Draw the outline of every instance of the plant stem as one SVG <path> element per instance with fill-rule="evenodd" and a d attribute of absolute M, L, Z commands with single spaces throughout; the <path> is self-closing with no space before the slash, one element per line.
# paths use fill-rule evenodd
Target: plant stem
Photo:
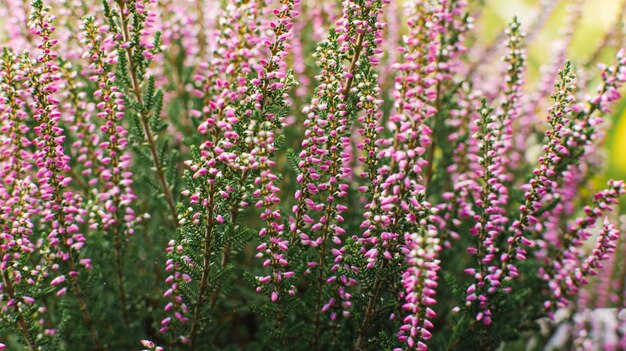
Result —
<path fill-rule="evenodd" d="M 436 146 L 436 141 L 432 140 L 428 153 L 426 174 L 425 185 L 426 192 L 428 193 L 429 191 L 433 176 L 433 168 L 434 158 Z"/>
<path fill-rule="evenodd" d="M 320 339 L 321 335 L 321 324 L 320 322 L 321 312 L 322 294 L 324 282 L 324 272 L 326 252 L 327 249 L 326 244 L 327 235 L 325 230 L 323 233 L 323 241 L 322 241 L 318 268 L 317 291 L 316 303 L 315 308 L 315 319 L 314 323 L 315 327 L 314 341 L 314 345 L 313 349 L 316 351 L 319 350 Z M 332 203 L 329 203 L 329 207 L 330 207 Z M 329 220 L 325 223 L 328 224 Z"/>
<path fill-rule="evenodd" d="M 223 268 L 229 263 L 232 252 L 232 242 L 228 242 L 227 246 L 224 249 L 220 263 L 220 267 Z M 231 222 L 234 230 L 237 226 L 237 220 L 240 209 L 240 198 L 235 201 L 231 209 Z M 220 284 L 212 295 L 210 299 L 210 304 L 212 310 L 215 306 L 220 293 L 221 292 L 222 284 Z M 241 175 L 240 184 L 242 188 L 245 186 L 245 182 L 247 178 L 247 173 L 245 172 Z"/>
<path fill-rule="evenodd" d="M 330 223 L 329 219 L 333 211 L 333 202 L 329 201 L 326 207 L 326 216 L 327 220 L 324 224 L 322 231 L 322 240 L 318 267 L 317 292 L 315 311 L 315 321 L 314 350 L 318 350 L 321 334 L 321 314 L 322 294 L 324 282 L 324 271 L 327 247 L 326 242 L 328 238 L 328 232 Z M 364 34 L 359 32 L 356 40 L 355 47 L 355 51 L 350 64 L 348 72 L 351 73 L 345 82 L 342 88 L 342 96 L 344 101 L 346 100 L 351 88 L 354 74 L 363 46 Z M 330 172 L 334 175 L 339 165 L 334 161 Z M 337 137 L 333 137 L 329 139 L 329 145 L 335 145 Z M 336 191 L 334 182 L 329 189 L 329 194 L 332 194 Z M 334 120 L 331 129 L 335 129 L 336 120 Z M 335 160 L 337 158 L 332 154 L 331 159 Z"/>
<path fill-rule="evenodd" d="M 70 280 L 72 289 L 77 300 L 79 305 L 80 310 L 91 335 L 92 340 L 95 345 L 95 349 L 101 351 L 105 350 L 100 340 L 99 334 L 96 328 L 92 318 L 90 314 L 81 289 L 76 276 L 71 274 L 70 275 Z M 76 272 L 72 257 L 70 257 L 68 261 L 70 272 Z"/>
<path fill-rule="evenodd" d="M 29 330 L 28 325 L 25 319 L 24 319 L 21 311 L 18 307 L 17 302 L 18 300 L 15 294 L 15 290 L 12 283 L 7 271 L 5 270 L 2 275 L 6 293 L 11 300 L 16 301 L 14 307 L 17 313 L 17 321 L 18 327 L 23 336 L 25 342 L 28 349 L 32 351 L 37 350 Z"/>
<path fill-rule="evenodd" d="M 482 326 L 479 326 L 480 332 L 479 330 L 480 335 L 479 344 L 480 345 L 479 349 L 484 351 L 488 351 L 492 350 L 491 344 L 489 343 L 489 339 L 488 337 L 486 328 Z"/>
<path fill-rule="evenodd" d="M 214 183 L 212 183 L 209 188 L 209 199 L 207 221 L 204 241 L 203 254 L 203 260 L 202 275 L 198 295 L 198 299 L 194 309 L 191 326 L 189 351 L 195 350 L 196 341 L 199 329 L 199 322 L 201 310 L 204 303 L 206 293 L 208 286 L 208 281 L 211 265 L 211 251 L 212 233 L 214 225 L 213 211 L 214 209 Z"/>
<path fill-rule="evenodd" d="M 368 301 L 366 308 L 364 317 L 360 327 L 357 333 L 357 337 L 354 345 L 352 351 L 366 351 L 365 345 L 367 333 L 369 332 L 370 326 L 371 321 L 374 316 L 376 308 L 376 301 L 378 298 L 383 280 L 383 278 L 380 272 L 383 271 L 388 261 L 384 261 L 381 268 L 377 271 L 372 294 L 369 296 Z"/>
<path fill-rule="evenodd" d="M 122 246 L 120 228 L 120 223 L 118 222 L 115 229 L 114 233 L 114 237 L 115 259 L 114 258 L 116 277 L 119 288 L 119 292 L 120 306 L 122 310 L 122 315 L 125 326 L 129 327 L 129 320 L 127 302 L 126 294 L 124 286 L 123 272 L 122 263 Z"/>
<path fill-rule="evenodd" d="M 143 110 L 144 103 L 139 82 L 137 76 L 135 63 L 133 59 L 133 50 L 130 45 L 126 50 L 131 80 L 132 90 L 138 102 L 142 109 L 140 112 L 140 120 L 143 127 L 150 151 L 158 180 L 162 188 L 174 226 L 177 226 L 177 212 L 173 194 L 167 181 L 164 173 L 163 166 L 160 161 L 157 150 L 156 140 L 149 125 L 148 116 L 147 111 Z M 123 41 L 126 42 L 130 41 L 130 36 L 128 31 L 127 16 L 124 12 L 124 2 L 118 2 L 121 10 L 122 31 Z"/>

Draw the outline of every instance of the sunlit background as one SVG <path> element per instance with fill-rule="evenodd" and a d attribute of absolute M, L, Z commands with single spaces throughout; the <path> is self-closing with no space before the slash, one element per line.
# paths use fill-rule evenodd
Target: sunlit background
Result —
<path fill-rule="evenodd" d="M 567 55 L 577 61 L 586 61 L 602 40 L 605 34 L 619 19 L 619 10 L 625 0 L 586 0 L 583 6 L 582 16 L 575 31 L 574 38 Z M 486 0 L 486 11 L 478 23 L 487 41 L 492 41 L 503 29 L 513 16 L 518 16 L 525 29 L 530 30 L 529 26 L 537 15 L 537 11 L 546 0 Z M 567 7 L 576 2 L 582 2 L 577 0 L 562 0 L 557 6 L 544 27 L 530 45 L 528 55 L 528 70 L 529 80 L 536 79 L 541 65 L 549 61 L 550 47 L 564 27 L 568 11 Z M 606 144 L 608 152 L 606 177 L 626 179 L 626 104 L 622 98 L 622 102 L 615 107 L 610 122 Z M 599 61 L 611 64 L 614 60 L 614 50 L 606 50 Z M 614 35 L 622 35 L 622 45 L 626 44 L 625 32 L 623 28 Z M 621 18 L 622 26 L 626 18 Z"/>

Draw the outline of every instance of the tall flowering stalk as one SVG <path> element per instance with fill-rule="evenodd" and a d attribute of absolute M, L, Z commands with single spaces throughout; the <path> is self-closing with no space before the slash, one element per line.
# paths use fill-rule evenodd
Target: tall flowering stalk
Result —
<path fill-rule="evenodd" d="M 239 28 L 242 18 L 252 17 L 250 24 L 256 24 L 256 5 L 248 4 L 239 8 L 228 2 L 222 16 L 223 23 L 221 29 L 229 35 L 219 37 L 212 64 L 202 64 L 195 79 L 201 82 L 201 89 L 196 89 L 195 94 L 204 100 L 202 110 L 191 110 L 192 115 L 204 119 L 198 128 L 199 133 L 208 135 L 199 150 L 193 147 L 193 159 L 185 162 L 194 175 L 187 174 L 188 189 L 183 191 L 182 195 L 189 198 L 190 207 L 177 218 L 182 236 L 178 241 L 170 240 L 167 250 L 170 256 L 166 264 L 168 290 L 163 295 L 171 300 L 164 309 L 169 313 L 174 312 L 177 321 L 183 324 L 180 334 L 180 339 L 194 349 L 200 325 L 200 313 L 209 294 L 209 276 L 213 264 L 216 227 L 225 222 L 223 214 L 218 212 L 217 202 L 230 197 L 235 187 L 222 183 L 226 164 L 238 165 L 234 160 L 232 149 L 240 136 L 232 128 L 240 121 L 231 103 L 241 93 L 237 92 L 239 72 L 233 71 L 242 58 L 241 53 L 241 39 L 231 27 Z M 189 307 L 190 302 L 186 300 L 182 288 L 193 281 L 191 273 L 195 267 L 200 267 L 199 288 L 196 298 L 195 306 Z M 192 230 L 201 223 L 205 224 L 201 231 L 194 230 L 194 236 L 200 236 L 201 255 L 184 252 L 190 249 L 186 244 L 192 240 L 185 238 L 190 234 L 188 229 Z M 161 331 L 174 331 L 171 315 L 161 321 Z M 238 215 L 238 210 L 233 210 L 232 217 Z M 189 331 L 184 324 L 189 324 L 191 317 L 191 324 Z M 227 79 L 222 79 L 221 74 L 228 74 Z M 219 92 L 221 96 L 215 98 L 214 94 Z M 233 224 L 237 221 L 233 217 Z"/>
<path fill-rule="evenodd" d="M 47 250 L 45 258 L 49 263 L 56 276 L 50 283 L 54 287 L 62 286 L 67 279 L 74 296 L 78 302 L 81 313 L 89 330 L 96 349 L 102 349 L 99 335 L 87 306 L 81 287 L 77 279 L 79 264 L 89 267 L 89 259 L 79 259 L 78 255 L 86 240 L 85 236 L 81 233 L 79 225 L 84 221 L 84 212 L 81 208 L 82 198 L 70 190 L 65 190 L 73 180 L 68 174 L 71 169 L 62 144 L 65 139 L 62 128 L 58 126 L 61 114 L 57 109 L 59 101 L 55 96 L 57 89 L 55 82 L 58 78 L 59 69 L 55 62 L 58 54 L 52 50 L 57 41 L 51 38 L 55 28 L 50 24 L 53 18 L 49 13 L 49 9 L 40 0 L 32 3 L 33 11 L 30 17 L 30 28 L 33 35 L 39 38 L 37 64 L 32 66 L 26 74 L 31 83 L 29 93 L 34 101 L 29 105 L 34 113 L 32 117 L 35 122 L 33 143 L 37 149 L 33 154 L 33 161 L 37 168 L 36 175 L 38 179 L 38 198 L 41 203 L 40 217 L 48 224 L 45 234 Z M 56 296 L 64 295 L 68 287 L 61 287 Z"/>
<path fill-rule="evenodd" d="M 523 156 L 514 152 L 513 128 L 514 124 L 519 123 L 518 119 L 522 114 L 523 87 L 525 82 L 524 78 L 526 58 L 524 47 L 524 34 L 520 28 L 520 23 L 518 19 L 514 18 L 507 31 L 507 51 L 503 60 L 508 64 L 503 86 L 504 92 L 502 96 L 497 116 L 499 122 L 498 133 L 502 137 L 499 153 L 503 155 L 510 154 L 510 161 L 508 157 L 502 157 L 506 174 L 501 175 L 502 180 L 507 183 L 511 181 L 511 168 L 515 167 L 514 163 L 518 163 Z M 506 204 L 506 195 L 500 200 Z"/>
<path fill-rule="evenodd" d="M 234 240 L 223 236 L 233 235 L 232 230 L 237 228 L 237 215 L 256 197 L 255 207 L 265 209 L 260 216 L 267 226 L 258 233 L 268 240 L 257 247 L 259 257 L 268 256 L 262 265 L 271 267 L 272 275 L 256 278 L 262 284 L 271 283 L 270 295 L 274 302 L 288 287 L 283 288 L 282 280 L 292 276 L 293 272 L 285 271 L 287 262 L 281 251 L 287 250 L 287 240 L 281 238 L 284 225 L 280 221 L 280 210 L 274 209 L 279 199 L 276 195 L 279 189 L 274 183 L 278 177 L 273 170 L 275 163 L 272 158 L 277 146 L 273 131 L 283 127 L 283 111 L 286 107 L 285 93 L 294 83 L 292 74 L 286 71 L 284 60 L 290 47 L 288 42 L 293 25 L 292 20 L 297 14 L 298 2 L 285 1 L 278 4 L 274 14 L 277 18 L 267 24 L 273 35 L 267 38 L 252 30 L 244 30 L 258 25 L 261 9 L 254 2 L 240 8 L 234 3 L 228 4 L 224 12 L 225 29 L 229 33 L 241 32 L 242 37 L 222 36 L 211 63 L 203 68 L 220 67 L 225 71 L 215 72 L 207 71 L 208 75 L 198 74 L 203 90 L 196 93 L 207 100 L 202 112 L 195 110 L 193 114 L 199 116 L 206 114 L 207 119 L 198 126 L 199 131 L 209 136 L 188 164 L 195 173 L 189 176 L 190 190 L 183 191 L 183 195 L 189 197 L 191 205 L 202 204 L 195 213 L 184 212 L 181 222 L 183 234 L 189 225 L 195 226 L 202 221 L 206 223 L 199 289 L 190 319 L 183 316 L 189 312 L 179 291 L 179 285 L 192 283 L 191 275 L 179 273 L 186 271 L 182 266 L 193 267 L 194 256 L 180 256 L 184 250 L 181 244 L 171 251 L 173 258 L 167 264 L 167 271 L 177 271 L 166 280 L 172 287 L 165 293 L 175 298 L 165 309 L 169 311 L 174 306 L 179 306 L 175 316 L 183 323 L 190 321 L 190 332 L 181 339 L 193 349 L 196 345 L 201 326 L 200 316 L 206 302 L 213 306 L 219 294 L 219 288 L 210 287 L 212 262 L 222 250 L 221 268 L 223 273 L 229 270 L 228 261 Z M 266 54 L 269 58 L 256 61 L 252 53 Z M 216 100 L 208 99 L 214 91 L 220 90 L 221 97 Z M 231 183 L 222 175 L 232 175 L 236 181 Z M 258 78 L 248 79 L 247 75 L 253 71 Z M 244 192 L 248 186 L 255 189 L 251 194 Z M 225 248 L 220 247 L 220 240 L 229 242 Z M 236 18 L 254 22 L 235 22 Z M 169 323 L 169 317 L 162 321 L 166 327 Z M 246 48 L 246 43 L 252 43 L 253 49 Z"/>
<path fill-rule="evenodd" d="M 594 195 L 594 203 L 592 207 L 587 206 L 584 208 L 585 216 L 576 219 L 574 224 L 570 225 L 560 240 L 560 249 L 552 255 L 553 259 L 544 272 L 545 278 L 549 279 L 549 288 L 554 291 L 553 297 L 558 307 L 567 306 L 569 297 L 577 294 L 579 286 L 585 283 L 585 276 L 595 273 L 594 268 L 598 267 L 600 261 L 606 260 L 608 256 L 607 252 L 612 253 L 615 247 L 618 236 L 615 228 L 605 220 L 603 232 L 598 236 L 596 245 L 591 256 L 581 260 L 580 246 L 591 237 L 590 229 L 594 227 L 597 221 L 604 216 L 617 204 L 617 199 L 626 192 L 623 182 L 610 181 L 607 189 Z M 553 301 L 546 301 L 546 308 L 553 308 Z"/>
<path fill-rule="evenodd" d="M 143 131 L 142 138 L 145 138 L 151 160 L 155 169 L 156 177 L 166 202 L 171 219 L 176 223 L 177 213 L 174 194 L 168 181 L 164 164 L 165 160 L 161 146 L 157 141 L 158 135 L 164 128 L 159 116 L 162 93 L 155 92 L 154 77 L 148 77 L 147 94 L 142 93 L 142 86 L 150 65 L 160 50 L 160 33 L 152 33 L 151 24 L 156 13 L 148 7 L 156 1 L 143 0 L 138 1 L 116 1 L 118 8 L 111 8 L 105 3 L 105 16 L 110 23 L 118 25 L 107 28 L 116 42 L 117 56 L 124 75 L 124 84 L 128 89 L 127 95 L 134 97 L 136 104 L 132 106 L 137 110 L 137 119 Z"/>
<path fill-rule="evenodd" d="M 286 258 L 289 247 L 289 241 L 285 234 L 285 225 L 282 220 L 281 211 L 277 207 L 280 202 L 278 176 L 275 172 L 276 162 L 273 157 L 277 149 L 277 135 L 281 131 L 285 124 L 283 115 L 287 108 L 287 90 L 296 84 L 292 72 L 284 72 L 287 66 L 285 60 L 291 46 L 288 42 L 292 35 L 294 17 L 298 15 L 299 1 L 282 0 L 281 5 L 275 12 L 277 19 L 269 24 L 274 36 L 273 41 L 266 41 L 265 45 L 270 47 L 270 59 L 261 61 L 262 67 L 259 71 L 258 78 L 252 81 L 251 97 L 246 103 L 245 115 L 252 115 L 246 133 L 245 144 L 249 151 L 250 168 L 254 170 L 258 169 L 260 173 L 254 180 L 256 188 L 252 195 L 258 199 L 254 207 L 263 209 L 260 219 L 265 221 L 265 225 L 259 232 L 259 236 L 267 238 L 257 248 L 259 258 L 266 257 L 262 265 L 271 267 L 272 275 L 259 278 L 260 283 L 270 283 L 270 297 L 275 302 L 286 289 L 290 295 L 295 293 L 293 285 L 284 285 L 282 280 L 291 278 L 295 272 L 287 270 L 288 262 Z"/>
<path fill-rule="evenodd" d="M 478 269 L 469 269 L 465 270 L 477 280 L 467 288 L 466 305 L 477 305 L 476 319 L 486 325 L 491 323 L 491 312 L 487 296 L 498 290 L 502 273 L 497 264 L 498 252 L 498 236 L 504 232 L 507 220 L 505 207 L 509 199 L 507 186 L 511 181 L 511 160 L 509 154 L 513 160 L 512 126 L 520 112 L 520 104 L 525 56 L 521 48 L 523 36 L 518 20 L 514 19 L 509 28 L 507 45 L 509 49 L 504 59 L 509 65 L 504 84 L 504 92 L 499 109 L 495 112 L 487 106 L 484 99 L 478 112 L 481 118 L 476 122 L 480 130 L 471 138 L 478 147 L 477 154 L 481 168 L 477 173 L 478 183 L 474 190 L 474 201 L 479 209 L 473 217 L 475 224 L 470 231 L 477 239 L 477 245 L 467 248 L 470 253 L 476 255 Z"/>
<path fill-rule="evenodd" d="M 502 146 L 504 142 L 501 127 L 491 108 L 486 105 L 486 101 L 484 101 L 479 111 L 481 118 L 477 123 L 480 129 L 476 136 L 476 140 L 480 140 L 479 147 L 482 156 L 480 161 L 482 168 L 480 175 L 481 188 L 476 189 L 480 196 L 476 199 L 476 203 L 480 208 L 478 214 L 474 216 L 475 224 L 471 231 L 478 241 L 476 247 L 471 247 L 467 250 L 476 256 L 478 268 L 465 270 L 476 279 L 476 283 L 471 285 L 467 289 L 467 296 L 466 301 L 469 306 L 477 305 L 476 319 L 486 325 L 491 324 L 491 312 L 487 295 L 496 291 L 500 284 L 499 278 L 502 273 L 497 265 L 493 263 L 497 258 L 498 250 L 497 243 L 498 237 L 504 230 L 507 220 L 504 214 L 503 206 L 507 203 L 501 199 L 506 195 L 506 189 L 502 183 L 502 176 L 506 171 L 502 162 Z"/>
<path fill-rule="evenodd" d="M 130 206 L 136 197 L 131 187 L 133 174 L 129 168 L 132 156 L 126 151 L 128 131 L 119 123 L 124 116 L 125 104 L 123 95 L 115 84 L 115 74 L 110 67 L 118 63 L 115 38 L 116 33 L 109 33 L 110 28 L 106 26 L 97 26 L 93 18 L 86 18 L 84 25 L 84 33 L 87 44 L 84 56 L 90 60 L 90 68 L 94 74 L 88 78 L 97 84 L 98 89 L 93 93 L 97 100 L 97 117 L 103 120 L 99 129 L 107 137 L 97 145 L 98 149 L 95 154 L 98 164 L 95 172 L 98 176 L 100 191 L 97 192 L 95 201 L 101 205 L 98 214 L 102 228 L 106 232 L 112 234 L 115 248 L 115 267 L 122 313 L 125 323 L 129 323 L 127 300 L 123 279 L 122 264 L 122 253 L 125 235 L 132 235 L 134 231 L 132 227 L 135 217 L 134 211 Z M 104 41 L 101 35 L 109 35 Z"/>
<path fill-rule="evenodd" d="M 27 116 L 23 109 L 26 104 L 24 91 L 19 87 L 24 78 L 21 71 L 21 61 L 27 59 L 5 49 L 2 56 L 0 81 L 3 93 L 0 107 L 3 134 L 1 151 L 2 159 L 0 173 L 3 182 L 0 188 L 2 203 L 1 221 L 2 233 L 0 249 L 2 253 L 2 262 L 0 266 L 2 274 L 2 292 L 3 320 L 13 320 L 27 347 L 33 351 L 36 347 L 35 334 L 40 331 L 28 323 L 24 315 L 32 312 L 32 303 L 38 298 L 36 289 L 28 289 L 29 284 L 42 284 L 43 275 L 37 273 L 32 276 L 23 277 L 20 272 L 26 265 L 30 255 L 38 250 L 37 242 L 32 242 L 34 216 L 37 214 L 37 189 L 27 173 L 33 168 L 31 162 L 32 157 L 31 146 L 33 141 L 25 136 L 30 129 L 23 123 Z M 18 291 L 17 286 L 23 286 Z"/>
<path fill-rule="evenodd" d="M 237 180 L 221 192 L 223 200 L 227 202 L 230 209 L 228 224 L 235 226 L 240 212 L 249 205 L 249 196 L 244 189 L 250 182 L 249 147 L 245 146 L 252 141 L 240 142 L 242 132 L 235 129 L 244 115 L 240 101 L 248 90 L 246 86 L 249 82 L 245 76 L 257 68 L 256 54 L 265 54 L 267 37 L 259 32 L 259 28 L 266 28 L 260 23 L 263 9 L 253 2 L 239 5 L 229 1 L 220 14 L 219 23 L 213 35 L 217 40 L 211 55 L 206 62 L 201 62 L 193 77 L 197 85 L 194 94 L 202 100 L 202 109 L 190 109 L 190 116 L 203 120 L 197 128 L 201 135 L 206 135 L 201 145 L 203 157 L 209 155 L 209 162 L 199 169 L 210 167 L 210 174 L 195 173 L 194 177 L 215 177 L 218 168 L 216 162 L 220 166 L 229 168 L 227 173 Z M 220 265 L 224 268 L 229 262 L 232 250 L 230 241 L 223 253 Z M 219 186 L 210 188 L 209 194 L 218 192 Z M 226 221 L 224 214 L 219 214 L 221 223 Z M 249 110 L 244 117 L 249 117 Z M 219 292 L 215 292 L 213 296 L 216 297 Z"/>
<path fill-rule="evenodd" d="M 458 28 L 454 26 L 462 14 L 463 2 L 421 2 L 410 3 L 408 9 L 413 13 L 409 21 L 410 35 L 405 41 L 404 62 L 396 64 L 395 92 L 396 104 L 390 120 L 393 124 L 393 138 L 377 140 L 378 152 L 369 154 L 370 170 L 378 169 L 370 187 L 363 186 L 359 190 L 367 192 L 371 199 L 365 207 L 365 219 L 361 225 L 365 230 L 360 239 L 362 255 L 368 260 L 367 268 L 377 270 L 354 346 L 358 351 L 365 347 L 365 338 L 374 315 L 386 268 L 405 261 L 409 266 L 402 276 L 403 291 L 398 294 L 406 300 L 402 307 L 407 313 L 398 337 L 411 348 L 424 349 L 432 328 L 430 320 L 437 315 L 431 307 L 435 302 L 434 297 L 437 284 L 438 253 L 441 249 L 436 233 L 438 229 L 436 210 L 426 199 L 426 185 L 432 178 L 432 160 L 427 160 L 434 155 L 434 146 L 430 137 L 434 123 L 428 123 L 438 111 L 441 88 L 449 79 L 454 70 L 453 53 L 450 58 L 442 54 L 444 48 L 452 53 L 459 52 L 453 40 L 448 45 L 445 35 L 458 34 Z"/>
<path fill-rule="evenodd" d="M 190 324 L 188 331 L 183 331 L 181 337 L 182 343 L 188 343 L 193 350 L 196 346 L 197 338 L 201 326 L 200 315 L 209 296 L 209 279 L 216 253 L 217 231 L 226 221 L 224 212 L 220 210 L 237 189 L 223 177 L 227 174 L 232 174 L 238 179 L 247 178 L 246 160 L 236 160 L 237 155 L 234 151 L 241 137 L 234 128 L 239 122 L 242 116 L 237 114 L 236 103 L 245 91 L 247 80 L 243 75 L 252 72 L 248 61 L 253 56 L 244 47 L 244 37 L 250 38 L 251 32 L 245 29 L 247 24 L 250 28 L 257 28 L 259 11 L 256 3 L 247 3 L 240 7 L 230 1 L 222 13 L 222 29 L 224 34 L 220 36 L 211 63 L 202 63 L 195 79 L 200 82 L 200 89 L 196 89 L 195 94 L 203 100 L 202 110 L 191 110 L 192 116 L 202 117 L 203 121 L 198 127 L 198 131 L 206 137 L 200 148 L 192 148 L 193 159 L 185 162 L 194 175 L 187 174 L 188 189 L 182 192 L 182 196 L 189 197 L 190 206 L 178 219 L 182 235 L 178 242 L 170 241 L 168 251 L 172 257 L 166 262 L 166 271 L 171 272 L 165 282 L 171 287 L 163 295 L 173 300 L 164 308 L 169 313 L 172 309 L 176 318 L 181 324 Z M 199 284 L 195 304 L 189 307 L 181 290 L 185 284 L 189 284 L 193 281 L 191 271 L 196 267 L 200 267 L 201 276 L 195 278 Z M 202 232 L 193 233 L 201 236 L 201 255 L 184 252 L 190 249 L 186 244 L 192 240 L 186 239 L 188 229 L 193 230 L 203 222 Z M 166 317 L 162 322 L 162 332 L 170 329 L 171 317 Z M 232 225 L 236 225 L 236 220 L 239 210 L 235 207 L 231 212 Z M 239 199 L 234 205 L 238 207 L 247 206 L 247 199 Z M 252 37 L 256 49 L 260 42 L 259 38 Z M 242 180 L 238 187 L 246 183 Z"/>
<path fill-rule="evenodd" d="M 355 79 L 359 69 L 370 57 L 362 57 L 363 48 L 374 44 L 375 26 L 381 2 L 364 4 L 350 3 L 345 4 L 343 17 L 338 20 L 328 39 L 318 46 L 315 56 L 316 62 L 322 69 L 322 73 L 317 77 L 320 82 L 316 95 L 320 97 L 313 99 L 304 111 L 307 115 L 305 138 L 302 144 L 303 149 L 300 155 L 298 182 L 303 185 L 296 195 L 297 205 L 294 209 L 295 218 L 291 219 L 291 230 L 304 246 L 325 247 L 330 232 L 341 231 L 339 226 L 333 224 L 329 214 L 335 213 L 338 215 L 345 210 L 343 206 L 334 204 L 334 198 L 346 193 L 347 185 L 339 180 L 346 177 L 349 170 L 342 166 L 347 155 L 342 151 L 350 140 L 347 136 L 349 119 L 362 107 L 354 105 L 349 95 L 353 90 L 353 84 L 367 78 L 361 75 Z M 313 238 L 302 232 L 302 228 L 310 224 L 312 232 L 321 231 L 320 235 Z M 322 213 L 322 218 L 317 220 L 310 217 L 306 210 Z M 326 198 L 327 205 L 314 202 L 314 198 Z M 343 65 L 344 60 L 349 62 L 346 70 Z M 313 180 L 320 185 L 312 184 Z"/>
<path fill-rule="evenodd" d="M 412 233 L 405 233 L 404 239 L 405 243 L 402 249 L 409 267 L 402 273 L 402 280 L 404 300 L 402 308 L 407 314 L 404 318 L 398 334 L 399 340 L 407 344 L 408 348 L 419 350 L 428 350 L 426 343 L 431 337 L 434 325 L 431 321 L 438 315 L 432 307 L 436 302 L 435 296 L 438 285 L 438 272 L 440 268 L 440 262 L 438 255 L 442 248 L 439 244 L 440 240 L 436 236 L 438 229 L 434 224 L 433 212 L 426 202 L 425 207 L 417 206 L 417 214 L 425 213 L 419 223 L 423 227 Z"/>
<path fill-rule="evenodd" d="M 344 218 L 342 213 L 349 209 L 339 201 L 348 195 L 349 186 L 347 182 L 351 172 L 347 166 L 350 156 L 349 150 L 351 122 L 362 109 L 367 108 L 367 114 L 376 114 L 377 106 L 372 104 L 377 97 L 371 95 L 370 90 L 376 82 L 376 76 L 371 74 L 371 66 L 377 64 L 376 47 L 381 34 L 378 22 L 383 1 L 345 1 L 343 5 L 342 17 L 338 19 L 325 40 L 317 46 L 314 57 L 321 72 L 316 78 L 319 83 L 314 97 L 302 112 L 306 114 L 304 137 L 299 155 L 297 180 L 299 187 L 295 195 L 297 203 L 292 209 L 294 216 L 289 219 L 292 245 L 299 241 L 303 246 L 318 249 L 308 266 L 314 269 L 315 278 L 312 283 L 316 293 L 314 305 L 314 348 L 319 348 L 321 328 L 321 312 L 334 308 L 335 302 L 349 308 L 349 296 L 343 287 L 337 290 L 339 302 L 334 295 L 323 305 L 326 293 L 324 284 L 338 281 L 348 285 L 354 284 L 346 277 L 338 278 L 335 272 L 339 269 L 340 251 L 331 246 L 343 244 L 342 235 L 347 232 L 343 226 Z M 331 312 L 331 318 L 336 319 L 336 312 Z"/>
<path fill-rule="evenodd" d="M 571 110 L 570 105 L 574 98 L 570 93 L 575 89 L 572 84 L 574 77 L 571 71 L 571 64 L 567 62 L 564 69 L 559 72 L 559 79 L 555 84 L 555 89 L 553 93 L 554 106 L 549 111 L 550 115 L 548 119 L 551 129 L 546 132 L 548 142 L 543 148 L 543 152 L 539 159 L 539 167 L 533 170 L 533 179 L 524 187 L 525 193 L 525 202 L 519 208 L 520 213 L 519 218 L 512 223 L 510 230 L 512 234 L 507 240 L 507 248 L 500 258 L 504 281 L 511 280 L 518 276 L 518 272 L 513 262 L 526 260 L 527 256 L 526 247 L 534 245 L 533 241 L 524 235 L 525 231 L 537 222 L 536 215 L 541 206 L 541 198 L 556 187 L 555 176 L 555 165 L 562 159 L 565 148 L 562 143 L 567 131 L 564 126 L 568 121 L 567 117 Z"/>

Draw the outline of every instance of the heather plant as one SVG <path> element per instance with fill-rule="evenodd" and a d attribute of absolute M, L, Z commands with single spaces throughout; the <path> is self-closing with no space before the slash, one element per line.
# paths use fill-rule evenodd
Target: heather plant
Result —
<path fill-rule="evenodd" d="M 626 190 L 622 180 L 607 180 L 605 148 L 614 111 L 625 108 L 621 96 L 626 78 L 626 2 L 622 2 L 614 23 L 587 57 L 566 58 L 584 12 L 584 1 L 542 1 L 531 24 L 514 17 L 493 41 L 484 40 L 486 2 L 458 0 L 222 0 L 102 0 L 5 0 L 1 1 L 0 116 L 0 350 L 529 350 L 626 350 L 626 241 L 620 234 L 626 223 L 618 202 Z M 532 74 L 527 51 L 559 3 L 570 3 L 560 34 L 546 51 L 539 74 Z"/>

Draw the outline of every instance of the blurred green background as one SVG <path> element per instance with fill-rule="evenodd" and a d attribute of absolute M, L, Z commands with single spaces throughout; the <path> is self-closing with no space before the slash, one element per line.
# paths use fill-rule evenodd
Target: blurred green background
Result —
<path fill-rule="evenodd" d="M 621 36 L 622 47 L 626 44 L 625 32 L 623 28 L 626 18 L 620 18 L 620 10 L 626 0 L 586 0 L 583 5 L 582 16 L 576 28 L 572 42 L 568 50 L 568 56 L 575 62 L 586 62 L 604 38 L 606 32 L 613 28 L 616 22 L 621 21 L 622 27 L 620 31 L 614 31 L 615 36 Z M 486 0 L 486 10 L 482 18 L 477 21 L 478 30 L 483 31 L 485 42 L 492 42 L 514 16 L 518 16 L 526 31 L 531 30 L 530 26 L 535 19 L 541 6 L 547 0 Z M 531 43 L 528 54 L 528 81 L 532 83 L 537 79 L 540 66 L 549 62 L 553 42 L 557 39 L 565 24 L 568 12 L 568 7 L 579 0 L 561 0 L 549 17 L 545 25 Z M 607 167 L 606 178 L 626 179 L 626 99 L 622 98 L 620 102 L 614 106 L 613 113 L 608 119 L 606 146 L 607 150 Z M 598 61 L 609 64 L 613 64 L 615 60 L 614 55 L 617 50 L 607 49 L 603 53 Z M 626 89 L 622 89 L 622 95 L 626 97 Z M 597 69 L 591 72 L 597 76 Z M 597 181 L 604 183 L 604 178 Z"/>

